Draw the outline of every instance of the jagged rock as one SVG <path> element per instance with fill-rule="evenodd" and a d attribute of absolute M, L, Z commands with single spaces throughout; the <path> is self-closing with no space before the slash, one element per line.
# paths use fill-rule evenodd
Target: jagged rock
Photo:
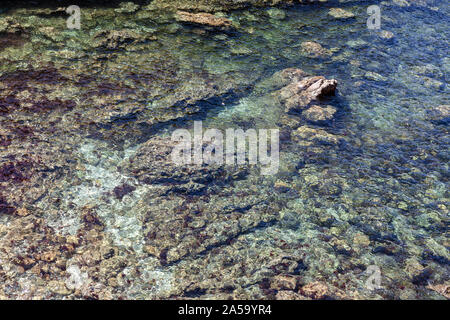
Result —
<path fill-rule="evenodd" d="M 176 19 L 181 22 L 209 26 L 214 27 L 227 28 L 232 26 L 232 21 L 226 18 L 216 16 L 212 14 L 208 13 L 192 13 L 184 11 L 177 11 L 176 15 Z"/>
<path fill-rule="evenodd" d="M 322 45 L 316 42 L 310 41 L 305 41 L 307 42 L 302 42 L 301 47 L 304 53 L 310 57 L 316 58 L 321 57 L 326 57 L 331 55 L 332 53 L 331 51 L 322 47 Z"/>
<path fill-rule="evenodd" d="M 285 111 L 288 112 L 301 110 L 307 108 L 312 102 L 316 101 L 325 96 L 333 95 L 337 86 L 337 81 L 334 79 L 328 80 L 322 76 L 317 76 L 300 78 L 300 73 L 297 73 L 298 76 L 294 77 L 292 82 L 275 93 L 275 94 L 285 106 Z"/>
<path fill-rule="evenodd" d="M 314 123 L 321 123 L 329 121 L 333 119 L 335 114 L 337 110 L 334 107 L 330 106 L 323 107 L 316 105 L 314 105 L 302 112 L 302 116 L 307 120 Z"/>

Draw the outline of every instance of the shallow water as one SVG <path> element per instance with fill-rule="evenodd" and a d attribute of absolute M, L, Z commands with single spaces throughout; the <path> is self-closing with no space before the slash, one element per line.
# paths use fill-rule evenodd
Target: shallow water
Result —
<path fill-rule="evenodd" d="M 123 15 L 108 9 L 100 9 L 85 18 L 82 33 L 65 30 L 61 17 L 29 18 L 26 9 L 12 11 L 12 15 L 25 23 L 55 27 L 58 31 L 52 40 L 34 32 L 22 47 L 12 46 L 2 50 L 1 76 L 32 67 L 36 69 L 51 63 L 67 77 L 74 76 L 74 82 L 57 84 L 56 97 L 77 101 L 77 109 L 55 116 L 56 121 L 67 122 L 66 136 L 48 137 L 72 153 L 82 170 L 70 172 L 33 205 L 49 226 L 63 236 L 79 234 L 83 224 L 80 214 L 87 207 L 94 208 L 104 227 L 104 236 L 130 263 L 117 271 L 117 283 L 110 295 L 137 298 L 201 297 L 218 298 L 228 297 L 261 298 L 273 297 L 276 293 L 262 284 L 279 273 L 299 277 L 300 286 L 317 280 L 330 286 L 330 296 L 341 298 L 443 298 L 441 294 L 429 286 L 449 283 L 448 222 L 448 122 L 430 122 L 429 111 L 434 107 L 449 103 L 448 75 L 449 67 L 448 48 L 450 7 L 442 0 L 429 5 L 404 7 L 382 2 L 382 29 L 393 33 L 393 39 L 382 38 L 379 32 L 367 29 L 367 3 L 349 2 L 338 5 L 356 14 L 354 18 L 342 20 L 331 17 L 328 12 L 336 3 L 281 8 L 286 16 L 282 19 L 271 19 L 267 8 L 234 11 L 225 15 L 239 27 L 235 31 L 221 32 L 183 25 L 163 16 Z M 322 129 L 339 137 L 339 143 L 318 143 L 308 146 L 290 140 L 282 141 L 279 172 L 276 176 L 264 177 L 255 170 L 233 183 L 211 182 L 206 196 L 155 196 L 151 185 L 142 184 L 122 170 L 143 143 L 155 135 L 168 136 L 174 128 L 191 128 L 194 120 L 203 120 L 204 128 L 284 128 L 282 108 L 274 103 L 270 95 L 277 87 L 270 78 L 276 72 L 289 67 L 299 68 L 311 74 L 338 80 L 338 94 L 326 102 L 339 109 L 335 121 Z M 165 240 L 148 240 L 148 232 L 165 224 L 175 223 L 175 208 L 184 206 L 188 202 L 187 215 L 195 215 L 194 206 L 205 208 L 206 217 L 193 222 L 210 226 L 209 235 L 217 229 L 217 238 L 204 248 L 191 250 L 167 264 L 148 254 L 147 246 L 173 247 L 183 252 L 184 239 L 190 240 L 190 232 L 178 230 L 173 238 Z M 118 50 L 91 48 L 92 35 L 98 30 L 121 29 L 125 27 L 156 35 L 157 40 L 128 45 Z M 191 104 L 173 97 L 185 86 L 193 86 L 190 96 L 203 95 L 202 88 L 211 83 L 219 86 L 217 92 Z M 317 58 L 302 54 L 301 45 L 305 41 L 316 41 L 332 54 Z M 369 290 L 366 284 L 369 274 L 363 271 L 372 264 L 381 269 L 381 289 Z M 134 191 L 120 200 L 105 196 L 124 181 L 135 185 Z M 20 113 L 17 117 L 38 129 L 41 121 Z M 13 277 L 34 283 L 35 279 L 24 273 Z M 67 266 L 82 263 L 75 255 L 67 259 Z M 242 216 L 226 218 L 230 206 Z M 10 216 L 1 216 L 4 226 L 12 222 Z M 192 112 L 176 111 L 175 108 L 193 108 Z M 3 290 L 5 294 L 14 295 L 14 289 Z M 239 225 L 226 225 L 235 218 Z M 83 74 L 89 80 L 80 84 Z M 239 231 L 222 231 L 229 227 Z"/>

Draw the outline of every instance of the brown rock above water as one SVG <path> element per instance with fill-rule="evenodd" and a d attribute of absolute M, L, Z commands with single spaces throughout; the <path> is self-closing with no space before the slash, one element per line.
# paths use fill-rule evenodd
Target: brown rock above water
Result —
<path fill-rule="evenodd" d="M 177 11 L 176 15 L 176 19 L 181 22 L 189 23 L 214 27 L 225 28 L 231 27 L 232 21 L 226 18 L 216 16 L 212 14 L 203 12 L 199 13 L 193 13 L 182 11 Z"/>
<path fill-rule="evenodd" d="M 312 102 L 316 101 L 325 96 L 334 95 L 337 85 L 337 81 L 334 79 L 329 80 L 322 76 L 315 76 L 311 77 L 305 77 L 303 78 L 297 77 L 289 84 L 276 92 L 280 100 L 285 106 L 285 111 L 287 112 L 303 110 L 309 106 Z"/>

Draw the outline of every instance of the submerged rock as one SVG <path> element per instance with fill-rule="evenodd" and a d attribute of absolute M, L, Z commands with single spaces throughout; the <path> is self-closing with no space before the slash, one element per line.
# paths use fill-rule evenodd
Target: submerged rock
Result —
<path fill-rule="evenodd" d="M 292 135 L 294 140 L 296 141 L 301 145 L 308 146 L 318 142 L 322 144 L 337 144 L 341 138 L 340 136 L 337 136 L 327 132 L 327 131 L 321 129 L 317 129 L 306 126 L 302 126 L 295 130 Z"/>
<path fill-rule="evenodd" d="M 316 58 L 321 57 L 326 57 L 331 55 L 332 53 L 331 51 L 322 47 L 322 45 L 316 42 L 310 41 L 306 41 L 301 44 L 301 47 L 304 53 L 309 56 L 312 57 Z"/>
<path fill-rule="evenodd" d="M 224 243 L 246 231 L 259 225 L 263 225 L 278 218 L 279 207 L 275 201 L 267 201 L 267 193 L 261 194 L 257 190 L 243 189 L 247 195 L 243 198 L 237 195 L 221 191 L 235 183 L 239 184 L 250 173 L 247 165 L 232 166 L 189 164 L 175 164 L 170 156 L 176 143 L 169 138 L 152 137 L 139 148 L 131 158 L 123 163 L 124 174 L 135 179 L 149 191 L 141 195 L 142 209 L 142 219 L 145 223 L 143 231 L 145 235 L 145 252 L 157 258 L 161 265 L 166 265 L 186 257 L 210 250 L 220 244 Z"/>
<path fill-rule="evenodd" d="M 60 32 L 58 31 L 53 27 L 42 27 L 38 29 L 39 33 L 43 35 L 46 38 L 55 41 L 55 42 L 59 40 L 59 36 Z"/>
<path fill-rule="evenodd" d="M 270 77 L 261 82 L 256 84 L 254 91 L 257 92 L 262 92 L 273 91 L 281 88 L 293 82 L 298 81 L 302 79 L 308 75 L 302 70 L 297 68 L 287 68 L 282 70 L 275 73 Z"/>
<path fill-rule="evenodd" d="M 121 30 L 103 30 L 95 34 L 93 38 L 97 40 L 96 47 L 104 47 L 110 49 L 115 49 L 120 48 L 128 44 L 132 43 L 136 43 L 148 40 L 156 40 L 156 37 L 152 35 L 141 35 L 130 29 L 125 29 Z"/>
<path fill-rule="evenodd" d="M 433 64 L 429 63 L 426 63 L 428 64 L 413 66 L 410 70 L 419 78 L 421 78 L 421 76 L 425 76 L 433 78 L 439 78 L 443 77 L 444 73 L 441 69 Z"/>
<path fill-rule="evenodd" d="M 440 123 L 446 123 L 450 122 L 450 105 L 441 105 L 436 107 L 435 107 L 428 111 L 428 119 L 435 122 Z"/>
<path fill-rule="evenodd" d="M 300 290 L 301 293 L 306 296 L 315 299 L 321 299 L 325 297 L 329 291 L 327 285 L 322 282 L 316 281 L 314 282 L 308 283 L 307 285 L 303 286 Z"/>
<path fill-rule="evenodd" d="M 383 30 L 379 32 L 379 36 L 384 39 L 392 39 L 394 38 L 394 34 L 391 31 Z"/>
<path fill-rule="evenodd" d="M 173 162 L 171 156 L 172 149 L 178 144 L 168 139 L 154 137 L 142 145 L 137 152 L 128 166 L 129 174 L 135 177 L 140 181 L 146 184 L 160 184 L 164 185 L 171 184 L 179 188 L 185 184 L 185 191 L 188 192 L 194 186 L 190 182 L 200 183 L 220 178 L 223 173 L 218 166 L 205 166 L 193 164 L 180 166 Z"/>
<path fill-rule="evenodd" d="M 279 291 L 278 291 L 275 297 L 276 300 L 312 300 L 300 294 L 290 290 L 281 290 Z"/>
<path fill-rule="evenodd" d="M 345 10 L 341 8 L 331 8 L 328 14 L 333 17 L 339 19 L 347 19 L 355 17 L 355 16 L 352 12 Z"/>
<path fill-rule="evenodd" d="M 271 19 L 280 20 L 282 20 L 286 18 L 286 13 L 284 10 L 276 8 L 272 8 L 268 10 L 267 9 L 267 13 Z"/>
<path fill-rule="evenodd" d="M 267 6 L 273 6 L 282 3 L 292 3 L 292 0 L 235 0 L 231 1 L 215 0 L 199 0 L 195 1 L 189 0 L 154 0 L 149 7 L 153 9 L 186 10 L 200 12 L 198 11 L 208 12 L 212 12 L 227 11 L 244 8 L 250 6 L 256 6 L 260 7 Z M 314 0 L 306 0 L 308 1 L 301 0 L 300 3 L 307 3 L 314 2 Z"/>
<path fill-rule="evenodd" d="M 275 73 L 273 76 L 274 78 L 278 78 L 279 81 L 284 83 L 284 85 L 288 84 L 289 82 L 298 81 L 307 76 L 306 72 L 300 69 L 294 68 L 287 68 Z"/>
<path fill-rule="evenodd" d="M 406 0 L 393 0 L 393 4 L 397 5 L 401 7 L 405 7 L 410 6 L 410 3 Z"/>
<path fill-rule="evenodd" d="M 232 26 L 232 21 L 226 18 L 216 16 L 212 14 L 203 12 L 201 13 L 192 13 L 184 11 L 177 11 L 176 16 L 177 21 L 194 24 L 209 26 L 214 27 L 227 28 Z"/>
<path fill-rule="evenodd" d="M 23 44 L 27 38 L 27 36 L 25 28 L 12 18 L 10 17 L 0 19 L 0 50 L 6 47 L 13 46 L 19 46 Z"/>
<path fill-rule="evenodd" d="M 10 17 L 8 17 L 0 19 L 0 34 L 4 33 L 9 34 L 21 34 L 25 32 L 25 28 L 17 22 L 17 21 Z"/>
<path fill-rule="evenodd" d="M 431 4 L 433 0 L 393 0 L 393 3 L 401 7 L 405 7 L 414 6 L 424 7 L 429 6 L 430 2 Z"/>
<path fill-rule="evenodd" d="M 302 112 L 302 116 L 307 120 L 314 123 L 323 123 L 332 120 L 337 110 L 334 107 L 330 106 L 323 107 L 316 105 L 314 105 Z"/>
<path fill-rule="evenodd" d="M 446 283 L 442 284 L 438 284 L 434 285 L 432 284 L 428 284 L 427 288 L 432 290 L 435 291 L 443 296 L 448 299 L 450 299 L 450 285 L 448 281 Z"/>
<path fill-rule="evenodd" d="M 271 284 L 271 288 L 277 290 L 295 290 L 297 286 L 297 278 L 293 276 L 289 275 L 277 275 L 272 279 Z"/>
<path fill-rule="evenodd" d="M 113 11 L 120 13 L 131 13 L 136 12 L 139 8 L 140 7 L 139 5 L 134 3 L 135 2 L 122 2 L 121 4 L 120 2 L 119 8 L 118 8 Z"/>
<path fill-rule="evenodd" d="M 375 72 L 369 71 L 367 71 L 364 76 L 366 78 L 370 80 L 377 81 L 386 81 L 389 80 L 385 77 Z"/>
<path fill-rule="evenodd" d="M 428 77 L 422 77 L 421 80 L 423 81 L 423 85 L 427 88 L 430 88 L 438 90 L 443 89 L 445 85 L 444 84 L 444 83 L 438 80 Z"/>

